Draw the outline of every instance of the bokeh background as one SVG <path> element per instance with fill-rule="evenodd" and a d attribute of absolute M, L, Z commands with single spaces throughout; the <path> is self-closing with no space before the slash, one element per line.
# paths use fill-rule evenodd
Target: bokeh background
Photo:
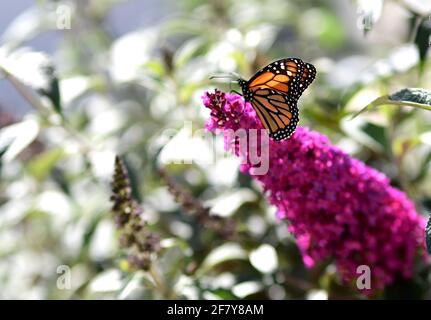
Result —
<path fill-rule="evenodd" d="M 412 279 L 398 281 L 370 296 L 363 296 L 352 283 L 343 283 L 330 259 L 309 270 L 305 268 L 294 239 L 287 230 L 287 223 L 276 220 L 275 209 L 268 204 L 260 185 L 238 171 L 239 160 L 223 153 L 222 147 L 212 150 L 208 139 L 193 137 L 193 132 L 202 129 L 209 112 L 202 105 L 201 97 L 206 90 L 231 88 L 229 84 L 210 81 L 210 75 L 236 72 L 247 78 L 259 68 L 278 58 L 294 55 L 314 64 L 319 72 L 317 78 L 300 101 L 301 124 L 325 134 L 345 151 L 384 173 L 413 200 L 419 213 L 427 217 L 431 209 L 431 111 L 385 106 L 352 119 L 351 115 L 378 97 L 406 87 L 431 88 L 431 74 L 427 57 L 431 30 L 431 1 L 419 0 L 326 1 L 242 0 L 121 1 L 115 0 L 37 1 L 21 0 L 5 4 L 0 11 L 0 155 L 0 298 L 47 299 L 251 299 L 308 299 L 431 298 L 431 277 L 427 263 L 418 263 Z M 151 253 L 151 262 L 159 272 L 133 267 L 120 243 L 121 234 L 112 212 L 111 187 L 115 154 L 122 155 L 129 175 L 133 198 L 141 208 L 147 229 L 159 235 L 161 249 Z M 236 224 L 233 238 L 220 231 L 219 221 Z M 218 221 L 205 215 L 209 212 L 222 218 Z"/>

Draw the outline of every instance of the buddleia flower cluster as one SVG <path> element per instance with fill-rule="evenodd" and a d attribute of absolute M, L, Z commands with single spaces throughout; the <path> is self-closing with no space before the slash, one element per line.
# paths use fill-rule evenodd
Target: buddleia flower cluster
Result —
<path fill-rule="evenodd" d="M 329 258 L 334 260 L 343 281 L 354 281 L 358 275 L 357 268 L 362 265 L 370 266 L 373 289 L 382 288 L 399 277 L 411 278 L 415 256 L 424 252 L 424 234 L 425 220 L 417 213 L 413 204 L 403 192 L 391 186 L 388 177 L 347 154 L 332 144 L 326 136 L 303 127 L 299 127 L 290 139 L 279 141 L 269 140 L 268 156 L 269 168 L 266 174 L 255 174 L 253 162 L 249 160 L 249 148 L 233 148 L 238 142 L 235 136 L 225 134 L 225 148 L 232 151 L 242 160 L 241 171 L 250 175 L 262 185 L 269 202 L 277 208 L 278 217 L 289 221 L 289 230 L 295 237 L 306 267 L 312 267 L 318 262 Z M 259 129 L 263 128 L 252 106 L 239 95 L 217 91 L 203 95 L 203 103 L 211 112 L 205 127 L 211 131 L 220 132 L 242 129 Z"/>

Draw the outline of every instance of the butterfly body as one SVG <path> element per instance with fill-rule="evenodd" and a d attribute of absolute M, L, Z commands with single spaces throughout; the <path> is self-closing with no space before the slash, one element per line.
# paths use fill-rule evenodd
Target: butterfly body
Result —
<path fill-rule="evenodd" d="M 299 118 L 299 113 L 297 105 L 298 99 L 315 78 L 316 74 L 316 70 L 314 66 L 305 62 L 298 58 L 287 58 L 273 62 L 257 72 L 250 80 L 238 79 L 238 83 L 242 90 L 243 96 L 245 100 L 251 103 L 263 125 L 269 132 L 270 136 L 277 141 L 289 138 L 296 128 Z"/>

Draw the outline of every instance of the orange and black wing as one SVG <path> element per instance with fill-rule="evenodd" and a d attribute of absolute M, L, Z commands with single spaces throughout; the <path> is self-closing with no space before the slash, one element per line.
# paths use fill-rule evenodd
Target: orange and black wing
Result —
<path fill-rule="evenodd" d="M 299 98 L 301 80 L 304 74 L 307 64 L 298 58 L 287 58 L 273 62 L 257 72 L 248 82 L 248 86 L 251 91 L 265 88 L 272 89 L 281 93 L 289 95 L 296 98 Z"/>
<path fill-rule="evenodd" d="M 296 128 L 299 119 L 296 101 L 285 94 L 283 94 L 271 89 L 263 88 L 255 91 L 253 97 L 250 101 L 264 127 L 269 131 L 269 135 L 277 141 L 289 138 Z"/>
<path fill-rule="evenodd" d="M 294 131 L 299 120 L 297 103 L 298 99 L 315 78 L 316 74 L 316 70 L 314 66 L 305 62 L 298 58 L 287 58 L 273 62 L 257 72 L 248 82 L 248 88 L 251 93 L 250 101 L 255 109 L 264 127 L 268 129 L 271 136 L 276 140 L 282 140 L 288 138 Z"/>
<path fill-rule="evenodd" d="M 316 76 L 316 68 L 311 64 L 304 62 L 303 63 L 302 72 L 299 79 L 298 90 L 298 99 L 302 94 L 314 80 Z"/>

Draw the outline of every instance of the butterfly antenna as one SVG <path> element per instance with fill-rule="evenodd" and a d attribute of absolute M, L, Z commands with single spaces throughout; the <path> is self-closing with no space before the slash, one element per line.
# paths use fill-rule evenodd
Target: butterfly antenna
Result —
<path fill-rule="evenodd" d="M 231 79 L 232 77 L 232 75 L 230 74 L 225 74 L 223 75 L 214 75 L 209 78 L 210 80 L 215 79 Z"/>
<path fill-rule="evenodd" d="M 231 73 L 225 74 L 214 75 L 209 78 L 210 80 L 215 79 L 230 79 L 234 82 L 237 82 L 239 78 L 240 80 L 241 78 L 242 77 L 238 74 L 234 72 L 229 72 Z"/>

